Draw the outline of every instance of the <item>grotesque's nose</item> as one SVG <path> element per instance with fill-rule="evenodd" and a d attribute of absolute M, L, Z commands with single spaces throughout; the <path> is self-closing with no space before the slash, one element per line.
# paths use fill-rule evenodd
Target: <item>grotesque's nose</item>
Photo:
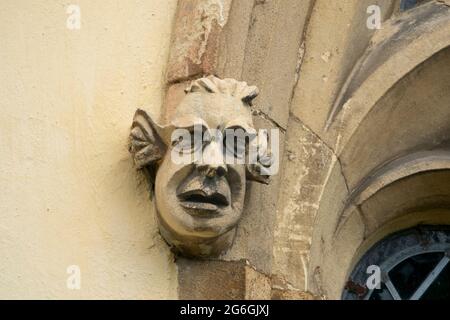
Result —
<path fill-rule="evenodd" d="M 197 163 L 197 167 L 198 171 L 206 176 L 211 178 L 216 176 L 220 177 L 224 176 L 227 172 L 227 168 L 224 159 L 222 147 L 222 144 L 216 141 L 212 141 L 207 144 L 203 151 L 201 162 Z"/>

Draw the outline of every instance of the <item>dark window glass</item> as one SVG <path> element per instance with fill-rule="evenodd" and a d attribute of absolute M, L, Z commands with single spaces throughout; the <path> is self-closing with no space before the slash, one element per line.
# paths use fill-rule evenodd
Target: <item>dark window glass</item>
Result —
<path fill-rule="evenodd" d="M 435 252 L 433 253 L 427 253 L 408 258 L 399 264 L 389 272 L 389 278 L 394 285 L 402 299 L 409 299 L 443 257 L 443 252 Z"/>
<path fill-rule="evenodd" d="M 424 294 L 420 300 L 450 300 L 450 264 L 447 264 L 446 269 L 445 267 L 436 279 Z"/>

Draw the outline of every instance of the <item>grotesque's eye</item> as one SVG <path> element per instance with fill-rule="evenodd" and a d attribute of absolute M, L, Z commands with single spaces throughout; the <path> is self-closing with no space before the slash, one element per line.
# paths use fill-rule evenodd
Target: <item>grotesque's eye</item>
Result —
<path fill-rule="evenodd" d="M 185 154 L 192 153 L 199 150 L 203 144 L 203 127 L 198 127 L 197 126 L 190 128 L 180 128 L 173 131 L 172 136 L 172 147 L 179 152 Z"/>
<path fill-rule="evenodd" d="M 240 159 L 244 159 L 247 151 L 247 137 L 246 133 L 242 128 L 238 127 L 233 128 L 225 129 L 224 144 L 225 153 L 231 155 L 236 158 Z"/>

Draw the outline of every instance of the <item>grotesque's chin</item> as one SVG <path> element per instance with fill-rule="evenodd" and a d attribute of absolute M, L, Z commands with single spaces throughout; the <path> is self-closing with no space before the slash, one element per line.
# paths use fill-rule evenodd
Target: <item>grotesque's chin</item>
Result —
<path fill-rule="evenodd" d="M 159 229 L 162 236 L 171 247 L 171 250 L 175 253 L 190 258 L 203 258 L 216 257 L 229 249 L 233 242 L 235 236 L 236 228 L 233 228 L 221 234 L 214 237 L 207 237 L 183 236 L 174 232 L 167 224 L 162 221 L 159 221 Z"/>

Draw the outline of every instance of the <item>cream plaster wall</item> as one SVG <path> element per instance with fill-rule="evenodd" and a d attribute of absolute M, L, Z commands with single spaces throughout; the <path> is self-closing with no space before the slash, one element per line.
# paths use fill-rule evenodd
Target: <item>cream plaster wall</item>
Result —
<path fill-rule="evenodd" d="M 159 115 L 172 22 L 176 7 L 176 0 L 121 1 L 117 0 L 30 1 L 3 0 L 0 5 L 0 281 L 0 298 L 138 298 L 177 298 L 177 274 L 173 258 L 159 236 L 144 180 L 135 170 L 127 150 L 127 138 L 135 107 L 144 106 L 151 114 Z M 81 10 L 81 30 L 69 30 L 66 26 L 68 4 L 78 4 Z M 66 268 L 71 265 L 79 265 L 81 272 L 81 290 L 68 290 Z"/>

